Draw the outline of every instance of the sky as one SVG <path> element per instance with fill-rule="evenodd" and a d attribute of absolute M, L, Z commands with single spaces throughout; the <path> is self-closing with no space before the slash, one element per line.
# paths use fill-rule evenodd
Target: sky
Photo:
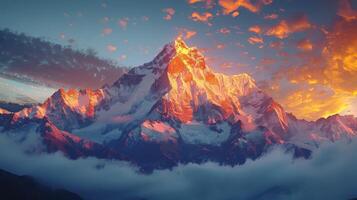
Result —
<path fill-rule="evenodd" d="M 41 37 L 53 42 L 79 49 L 94 49 L 100 57 L 113 60 L 124 66 L 133 67 L 152 60 L 164 45 L 179 36 L 183 37 L 187 43 L 200 49 L 206 57 L 207 63 L 216 71 L 228 74 L 247 73 L 253 76 L 260 87 L 268 93 L 289 112 L 294 113 L 297 117 L 312 120 L 338 113 L 357 115 L 357 0 L 183 0 L 118 1 L 70 0 L 58 1 L 38 0 L 33 1 L 19 0 L 0 0 L 0 28 L 6 28 L 32 36 Z"/>

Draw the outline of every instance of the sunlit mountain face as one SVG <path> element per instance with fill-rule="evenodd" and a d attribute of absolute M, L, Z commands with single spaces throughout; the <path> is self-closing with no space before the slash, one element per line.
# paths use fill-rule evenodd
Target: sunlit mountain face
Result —
<path fill-rule="evenodd" d="M 64 1 L 60 2 L 36 1 L 5 1 L 0 2 L 0 191 L 5 199 L 79 199 L 297 199 L 357 199 L 356 174 L 357 127 L 357 1 L 351 0 L 312 1 L 298 0 L 233 0 L 141 1 Z"/>

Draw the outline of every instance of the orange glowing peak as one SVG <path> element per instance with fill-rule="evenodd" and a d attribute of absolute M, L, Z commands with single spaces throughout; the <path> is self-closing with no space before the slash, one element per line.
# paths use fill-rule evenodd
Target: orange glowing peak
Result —
<path fill-rule="evenodd" d="M 181 54 L 188 54 L 190 50 L 187 46 L 184 41 L 181 37 L 179 37 L 174 41 L 175 45 L 176 53 Z"/>
<path fill-rule="evenodd" d="M 163 97 L 163 111 L 165 115 L 173 117 L 183 122 L 189 122 L 194 120 L 195 113 L 199 112 L 203 105 L 209 105 L 222 108 L 222 115 L 218 115 L 212 111 L 212 117 L 209 119 L 213 122 L 222 119 L 226 119 L 237 114 L 242 112 L 240 109 L 239 96 L 246 95 L 251 91 L 256 89 L 255 82 L 249 75 L 245 74 L 230 76 L 214 72 L 206 65 L 204 56 L 194 47 L 188 47 L 180 36 L 174 42 L 174 46 L 176 53 L 168 63 L 167 72 L 171 90 Z"/>
<path fill-rule="evenodd" d="M 65 114 L 74 113 L 81 115 L 83 117 L 87 117 L 92 118 L 95 114 L 95 107 L 104 99 L 105 95 L 102 89 L 95 90 L 87 89 L 82 90 L 70 89 L 66 91 L 65 89 L 61 88 L 56 92 L 42 104 L 32 107 L 24 109 L 14 114 L 14 120 L 16 121 L 17 118 L 41 118 L 45 117 L 48 113 L 61 112 L 61 110 L 65 110 Z"/>

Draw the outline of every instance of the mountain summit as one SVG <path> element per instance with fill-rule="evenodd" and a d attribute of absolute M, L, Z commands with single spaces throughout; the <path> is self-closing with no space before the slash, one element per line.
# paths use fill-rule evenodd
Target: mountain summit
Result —
<path fill-rule="evenodd" d="M 282 107 L 267 94 L 256 86 L 254 79 L 247 74 L 242 74 L 230 76 L 215 72 L 206 65 L 204 56 L 194 47 L 189 47 L 179 38 L 164 46 L 163 50 L 150 62 L 133 68 L 121 77 L 111 86 L 105 86 L 99 89 L 70 90 L 66 91 L 61 89 L 56 92 L 43 103 L 17 112 L 0 114 L 3 134 L 15 134 L 21 138 L 23 134 L 32 134 L 40 138 L 36 148 L 51 151 L 61 151 L 73 159 L 82 156 L 94 156 L 105 158 L 125 159 L 133 162 L 145 169 L 164 168 L 173 166 L 181 162 L 200 162 L 209 160 L 227 164 L 243 163 L 247 158 L 256 158 L 273 145 L 281 145 L 292 151 L 298 156 L 305 156 L 322 141 L 333 141 L 343 138 L 349 138 L 357 134 L 357 118 L 338 116 L 313 122 L 296 119 L 293 115 L 287 114 Z"/>

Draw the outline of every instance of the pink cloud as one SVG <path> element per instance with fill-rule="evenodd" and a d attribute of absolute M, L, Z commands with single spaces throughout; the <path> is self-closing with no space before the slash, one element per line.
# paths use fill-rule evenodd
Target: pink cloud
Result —
<path fill-rule="evenodd" d="M 162 10 L 166 15 L 164 17 L 165 20 L 171 20 L 174 14 L 175 14 L 175 10 L 172 8 L 166 8 Z"/>
<path fill-rule="evenodd" d="M 128 24 L 129 18 L 123 18 L 118 20 L 118 24 L 122 29 L 126 29 L 126 28 Z"/>
<path fill-rule="evenodd" d="M 117 49 L 118 48 L 114 45 L 112 44 L 108 44 L 110 45 L 107 45 L 107 51 L 111 52 L 111 53 L 116 51 Z"/>
<path fill-rule="evenodd" d="M 110 28 L 104 28 L 102 31 L 102 35 L 110 35 L 111 34 L 113 30 Z"/>

